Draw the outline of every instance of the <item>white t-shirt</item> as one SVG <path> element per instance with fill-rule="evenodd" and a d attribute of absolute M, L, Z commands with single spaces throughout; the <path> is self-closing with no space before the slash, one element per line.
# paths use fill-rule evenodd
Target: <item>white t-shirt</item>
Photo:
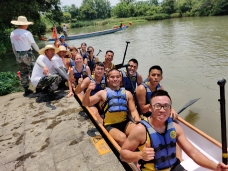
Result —
<path fill-rule="evenodd" d="M 65 66 L 62 60 L 59 56 L 58 54 L 55 54 L 53 58 L 52 57 L 52 62 L 55 63 L 55 66 L 60 67 L 66 68 L 65 67 Z"/>
<path fill-rule="evenodd" d="M 28 30 L 22 29 L 15 29 L 15 30 L 11 32 L 10 39 L 11 39 L 11 43 L 14 44 L 15 50 L 18 51 L 27 51 L 31 49 L 31 44 L 35 43 L 35 41 L 32 34 Z"/>
<path fill-rule="evenodd" d="M 44 76 L 46 76 L 43 73 L 43 67 L 42 67 L 36 63 L 35 62 L 35 66 L 33 68 L 31 79 L 31 81 L 33 86 L 36 87 L 40 79 Z M 47 58 L 46 55 L 41 55 L 37 58 L 41 58 L 41 59 L 47 67 L 49 71 L 49 74 L 55 74 L 56 72 L 54 68 L 56 67 L 54 63 Z"/>
<path fill-rule="evenodd" d="M 67 27 L 65 26 L 63 26 L 63 31 L 67 32 Z"/>

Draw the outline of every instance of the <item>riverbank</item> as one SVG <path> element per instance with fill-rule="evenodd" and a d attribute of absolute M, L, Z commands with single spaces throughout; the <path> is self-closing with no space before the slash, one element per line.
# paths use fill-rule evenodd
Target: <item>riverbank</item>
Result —
<path fill-rule="evenodd" d="M 100 155 L 91 141 L 91 138 L 99 134 L 93 125 L 74 98 L 75 97 L 67 98 L 65 96 L 68 92 L 60 91 L 56 93 L 55 98 L 50 101 L 44 98 L 39 98 L 44 95 L 38 94 L 39 95 L 32 94 L 27 98 L 23 97 L 23 93 L 15 93 L 0 97 L 0 105 L 1 109 L 0 114 L 0 171 L 19 170 L 33 171 L 44 170 L 58 171 L 73 170 L 81 171 L 94 170 L 99 170 L 104 171 L 108 170 L 113 171 L 118 170 L 123 171 L 124 169 L 115 156 L 111 151 L 103 155 Z"/>

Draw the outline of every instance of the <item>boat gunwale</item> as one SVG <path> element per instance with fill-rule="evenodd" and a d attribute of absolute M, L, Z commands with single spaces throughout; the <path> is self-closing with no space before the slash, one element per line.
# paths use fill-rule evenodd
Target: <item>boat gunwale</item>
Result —
<path fill-rule="evenodd" d="M 111 136 L 108 132 L 104 127 L 103 124 L 101 124 L 93 113 L 91 109 L 87 106 L 83 106 L 82 103 L 82 99 L 80 95 L 79 94 L 75 94 L 75 92 L 74 91 L 74 96 L 76 100 L 81 106 L 82 108 L 87 110 L 88 112 L 87 114 L 86 110 L 85 113 L 88 115 L 89 112 L 89 115 L 91 116 L 88 116 L 92 122 L 93 122 L 93 123 L 96 128 L 98 127 L 100 128 L 102 132 L 99 131 L 99 128 L 98 130 L 107 143 L 115 155 L 123 166 L 125 168 L 123 163 L 124 163 L 129 166 L 132 170 L 133 171 L 139 171 L 137 167 L 136 167 L 134 163 L 130 163 L 122 162 L 120 159 L 120 155 L 118 155 L 113 151 L 112 147 L 110 147 L 109 143 L 111 143 L 111 144 L 115 149 L 118 153 L 119 154 L 119 153 L 121 149 L 121 148 L 117 143 Z M 106 141 L 107 138 L 109 142 Z M 104 138 L 103 136 L 104 134 L 105 136 Z"/>
<path fill-rule="evenodd" d="M 179 121 L 183 124 L 190 128 L 192 130 L 200 135 L 212 143 L 220 148 L 222 148 L 222 144 L 213 138 L 202 131 L 194 126 L 183 119 L 179 117 L 178 116 L 178 121 Z"/>

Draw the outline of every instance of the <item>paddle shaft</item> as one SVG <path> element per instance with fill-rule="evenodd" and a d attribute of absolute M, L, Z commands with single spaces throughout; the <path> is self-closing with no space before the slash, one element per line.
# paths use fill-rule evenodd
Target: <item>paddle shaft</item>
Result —
<path fill-rule="evenodd" d="M 100 52 L 102 52 L 99 48 L 99 51 L 97 55 L 95 56 L 98 56 Z"/>
<path fill-rule="evenodd" d="M 220 99 L 218 100 L 220 103 L 220 110 L 221 124 L 221 128 L 222 144 L 222 160 L 224 164 L 227 164 L 227 156 L 228 158 L 227 149 L 227 142 L 226 125 L 226 116 L 225 99 L 225 88 L 226 80 L 224 79 L 220 79 L 217 83 L 220 87 Z"/>
<path fill-rule="evenodd" d="M 128 46 L 128 44 L 131 42 L 126 41 L 126 46 L 123 59 L 122 64 L 119 64 L 115 66 L 116 68 L 117 69 L 122 68 L 125 60 L 127 50 Z"/>

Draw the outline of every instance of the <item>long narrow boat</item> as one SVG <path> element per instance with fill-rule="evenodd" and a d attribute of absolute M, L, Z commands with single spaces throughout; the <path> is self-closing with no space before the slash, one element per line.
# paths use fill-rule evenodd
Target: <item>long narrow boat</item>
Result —
<path fill-rule="evenodd" d="M 123 27 L 114 29 L 103 30 L 101 31 L 94 32 L 83 34 L 73 35 L 69 35 L 66 40 L 72 40 L 86 38 L 98 36 L 101 36 L 102 35 L 114 33 L 119 31 L 124 30 L 128 28 L 128 26 Z M 50 38 L 50 39 L 47 40 L 49 41 L 55 41 L 55 39 L 54 38 Z"/>
<path fill-rule="evenodd" d="M 180 118 L 178 118 L 179 124 L 183 129 L 188 140 L 200 151 L 205 155 L 212 160 L 217 163 L 222 160 L 222 144 L 217 141 L 203 132 L 198 129 L 184 120 Z M 80 96 L 76 95 L 75 96 L 75 97 L 78 102 L 82 107 L 95 126 L 101 134 L 116 156 L 119 160 L 119 155 L 120 147 L 103 126 L 102 124 L 98 122 L 96 118 L 93 114 L 91 110 L 89 108 L 82 105 Z M 182 166 L 189 171 L 209 171 L 209 169 L 202 168 L 202 167 L 198 165 L 189 157 L 182 151 L 182 156 L 183 160 L 181 163 Z M 134 171 L 138 171 L 137 167 L 132 163 L 128 164 L 121 161 L 120 162 L 127 171 L 133 170 Z"/>

